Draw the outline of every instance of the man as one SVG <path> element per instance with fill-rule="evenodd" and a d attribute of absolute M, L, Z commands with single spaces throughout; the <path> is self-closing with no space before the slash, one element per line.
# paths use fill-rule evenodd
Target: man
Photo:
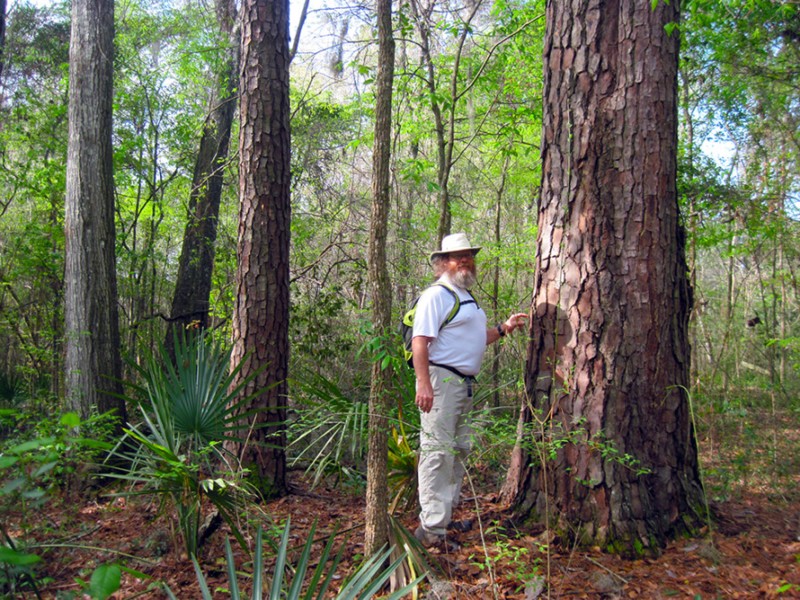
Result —
<path fill-rule="evenodd" d="M 471 447 L 469 415 L 473 408 L 473 384 L 487 346 L 524 325 L 528 315 L 524 313 L 515 314 L 502 324 L 487 329 L 487 315 L 477 304 L 468 290 L 476 284 L 475 256 L 482 248 L 471 246 L 465 233 L 456 233 L 443 238 L 441 250 L 432 252 L 430 259 L 439 283 L 425 290 L 417 303 L 411 347 L 416 378 L 416 403 L 421 412 L 420 462 L 418 468 L 420 511 L 420 525 L 415 532 L 417 539 L 425 546 L 444 544 L 454 507 L 458 504 L 467 456 Z M 450 322 L 442 326 L 454 307 L 455 299 L 451 291 L 458 295 L 460 307 Z"/>

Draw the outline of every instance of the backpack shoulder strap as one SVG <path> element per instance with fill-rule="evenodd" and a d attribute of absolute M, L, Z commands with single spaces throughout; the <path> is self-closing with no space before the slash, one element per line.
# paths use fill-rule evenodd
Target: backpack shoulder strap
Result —
<path fill-rule="evenodd" d="M 479 308 L 480 308 L 477 301 L 471 291 L 471 290 L 468 289 L 466 290 L 469 295 L 471 299 L 471 300 L 462 301 L 462 304 L 468 304 L 473 303 Z"/>
<path fill-rule="evenodd" d="M 459 312 L 462 302 L 459 297 L 455 290 L 449 285 L 441 281 L 437 281 L 434 285 L 440 286 L 448 290 L 454 299 L 454 305 L 450 312 L 440 327 L 440 329 L 442 328 L 451 322 Z"/>

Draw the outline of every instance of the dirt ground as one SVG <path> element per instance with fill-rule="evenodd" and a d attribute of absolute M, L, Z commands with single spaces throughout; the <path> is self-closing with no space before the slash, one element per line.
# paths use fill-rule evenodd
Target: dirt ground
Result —
<path fill-rule="evenodd" d="M 462 548 L 452 553 L 431 551 L 431 563 L 439 569 L 435 585 L 424 584 L 420 597 L 441 599 L 630 598 L 800 598 L 800 497 L 775 499 L 763 494 L 750 494 L 744 499 L 714 504 L 715 523 L 701 537 L 671 542 L 658 558 L 630 561 L 595 550 L 576 550 L 552 545 L 548 554 L 543 536 L 497 536 L 492 528 L 506 516 L 493 495 L 487 494 L 461 506 L 457 518 L 475 520 L 475 528 L 456 537 Z M 165 593 L 157 590 L 157 582 L 166 582 L 179 599 L 201 598 L 192 564 L 173 547 L 165 518 L 159 517 L 157 507 L 142 498 L 107 500 L 99 499 L 81 507 L 65 501 L 50 503 L 38 517 L 47 525 L 49 541 L 58 540 L 62 544 L 45 552 L 43 598 L 80 597 L 78 579 L 86 580 L 96 564 L 115 560 L 141 573 L 138 577 L 124 572 L 122 589 L 113 598 L 163 598 Z M 363 552 L 363 498 L 339 489 L 318 488 L 310 492 L 296 479 L 295 493 L 262 506 L 265 515 L 277 524 L 291 515 L 292 547 L 301 547 L 315 518 L 319 521 L 317 553 L 334 527 L 349 532 L 344 560 L 338 571 L 343 578 Z M 204 548 L 201 564 L 216 598 L 227 598 L 223 543 L 227 532 L 222 527 Z M 410 528 L 416 523 L 411 513 L 401 520 Z M 246 557 L 238 555 L 240 571 L 247 572 Z"/>

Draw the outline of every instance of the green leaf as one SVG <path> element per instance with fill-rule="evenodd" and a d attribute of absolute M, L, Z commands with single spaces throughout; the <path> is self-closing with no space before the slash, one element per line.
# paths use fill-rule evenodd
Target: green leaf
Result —
<path fill-rule="evenodd" d="M 35 489 L 22 492 L 21 496 L 29 500 L 35 500 L 43 497 L 47 494 L 43 489 L 39 488 L 35 488 Z"/>
<path fill-rule="evenodd" d="M 37 478 L 51 471 L 54 467 L 58 465 L 58 461 L 51 461 L 53 462 L 48 462 L 41 465 L 32 473 L 32 478 Z"/>
<path fill-rule="evenodd" d="M 195 556 L 192 554 L 192 561 L 203 600 L 212 600 L 213 597 L 209 588 L 206 580 L 201 568 Z M 255 590 L 254 593 L 255 596 Z"/>
<path fill-rule="evenodd" d="M 8 468 L 18 462 L 19 458 L 11 456 L 0 456 L 0 469 Z"/>
<path fill-rule="evenodd" d="M 83 447 L 88 449 L 107 450 L 111 450 L 114 445 L 104 441 L 85 438 L 80 438 L 75 440 L 77 442 Z"/>
<path fill-rule="evenodd" d="M 105 600 L 119 590 L 121 581 L 121 568 L 115 564 L 105 564 L 96 568 L 91 577 L 89 585 L 89 593 L 94 600 Z"/>
<path fill-rule="evenodd" d="M 26 479 L 24 477 L 21 477 L 10 480 L 0 489 L 0 495 L 6 495 L 11 493 L 19 489 L 26 483 Z"/>
<path fill-rule="evenodd" d="M 8 453 L 15 454 L 21 454 L 47 446 L 51 444 L 55 441 L 55 437 L 48 437 L 28 441 L 13 447 L 7 451 Z"/>
<path fill-rule="evenodd" d="M 80 418 L 78 414 L 74 412 L 70 412 L 63 415 L 60 420 L 60 424 L 66 427 L 77 427 L 81 424 Z"/>
<path fill-rule="evenodd" d="M 0 563 L 4 563 L 17 566 L 28 566 L 41 561 L 41 559 L 38 555 L 21 552 L 5 546 L 0 546 Z"/>
<path fill-rule="evenodd" d="M 150 580 L 154 578 L 152 576 L 138 570 L 127 567 L 120 565 L 120 569 L 124 572 L 129 574 L 141 580 Z"/>

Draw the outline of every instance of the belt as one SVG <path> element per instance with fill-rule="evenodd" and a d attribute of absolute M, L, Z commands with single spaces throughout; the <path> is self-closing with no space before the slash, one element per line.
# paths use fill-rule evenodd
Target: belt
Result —
<path fill-rule="evenodd" d="M 442 368 L 447 370 L 464 380 L 467 386 L 468 397 L 472 397 L 473 393 L 473 384 L 475 381 L 475 376 L 470 375 L 466 375 L 462 373 L 457 369 L 453 367 L 431 361 L 428 361 L 430 365 Z"/>

